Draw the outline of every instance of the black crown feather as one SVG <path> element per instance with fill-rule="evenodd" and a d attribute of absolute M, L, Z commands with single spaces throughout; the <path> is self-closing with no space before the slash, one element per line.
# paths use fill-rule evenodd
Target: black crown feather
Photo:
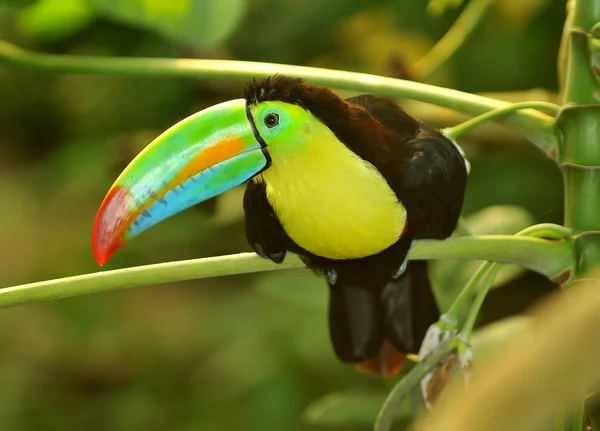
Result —
<path fill-rule="evenodd" d="M 304 92 L 306 85 L 302 79 L 277 74 L 261 79 L 252 79 L 245 87 L 242 94 L 249 104 L 254 104 L 269 101 L 280 101 L 299 105 L 303 106 Z"/>

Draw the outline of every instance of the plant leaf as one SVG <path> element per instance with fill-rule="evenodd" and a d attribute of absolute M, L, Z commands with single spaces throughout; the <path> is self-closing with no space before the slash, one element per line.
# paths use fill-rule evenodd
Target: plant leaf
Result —
<path fill-rule="evenodd" d="M 203 49 L 210 48 L 223 41 L 231 34 L 244 14 L 246 7 L 246 0 L 88 0 L 91 6 L 101 13 L 122 22 L 154 30 L 171 39 Z"/>

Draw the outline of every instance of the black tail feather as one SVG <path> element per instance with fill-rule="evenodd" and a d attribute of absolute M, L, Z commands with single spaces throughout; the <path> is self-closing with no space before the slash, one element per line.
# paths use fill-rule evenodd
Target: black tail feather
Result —
<path fill-rule="evenodd" d="M 407 353 L 417 353 L 429 326 L 437 321 L 440 313 L 429 281 L 427 261 L 410 261 L 404 274 L 397 279 L 389 281 L 384 287 L 381 294 L 381 299 L 383 308 L 385 335 L 399 351 Z"/>
<path fill-rule="evenodd" d="M 359 370 L 383 377 L 388 377 L 401 370 L 407 353 L 418 353 L 419 348 L 429 326 L 439 319 L 439 310 L 430 285 L 426 261 L 410 261 L 407 266 L 405 273 L 397 279 L 390 280 L 382 287 L 375 287 L 360 277 L 346 277 L 342 273 L 334 285 L 330 284 L 329 321 L 330 336 L 334 351 L 340 361 L 351 364 L 356 364 Z"/>
<path fill-rule="evenodd" d="M 334 285 L 330 285 L 329 320 L 330 338 L 335 352 L 340 361 L 353 364 L 364 361 L 377 355 L 384 341 L 384 331 L 383 316 L 381 312 L 381 290 L 372 287 L 360 286 L 350 280 L 340 278 Z"/>

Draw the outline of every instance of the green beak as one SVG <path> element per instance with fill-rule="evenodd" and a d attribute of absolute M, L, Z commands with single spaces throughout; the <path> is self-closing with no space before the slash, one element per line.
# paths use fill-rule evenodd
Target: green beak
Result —
<path fill-rule="evenodd" d="M 192 206 L 240 185 L 269 166 L 270 158 L 264 142 L 256 130 L 249 110 L 244 99 L 237 99 L 214 106 L 199 112 L 174 125 L 148 145 L 127 167 L 112 186 L 100 207 L 93 227 L 92 244 L 94 256 L 99 265 L 103 265 L 112 254 L 132 238 L 161 221 Z"/>

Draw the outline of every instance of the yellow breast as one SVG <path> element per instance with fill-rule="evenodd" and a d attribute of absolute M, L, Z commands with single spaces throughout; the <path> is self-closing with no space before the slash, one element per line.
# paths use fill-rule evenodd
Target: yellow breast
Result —
<path fill-rule="evenodd" d="M 313 254 L 332 259 L 348 259 L 364 257 L 378 253 L 395 243 L 402 233 L 406 220 L 405 209 L 378 170 L 344 146 L 328 129 L 324 128 L 308 145 L 288 156 L 278 155 L 273 158 L 273 165 L 258 177 L 256 181 L 265 181 L 267 197 L 287 234 L 300 246 Z"/>

